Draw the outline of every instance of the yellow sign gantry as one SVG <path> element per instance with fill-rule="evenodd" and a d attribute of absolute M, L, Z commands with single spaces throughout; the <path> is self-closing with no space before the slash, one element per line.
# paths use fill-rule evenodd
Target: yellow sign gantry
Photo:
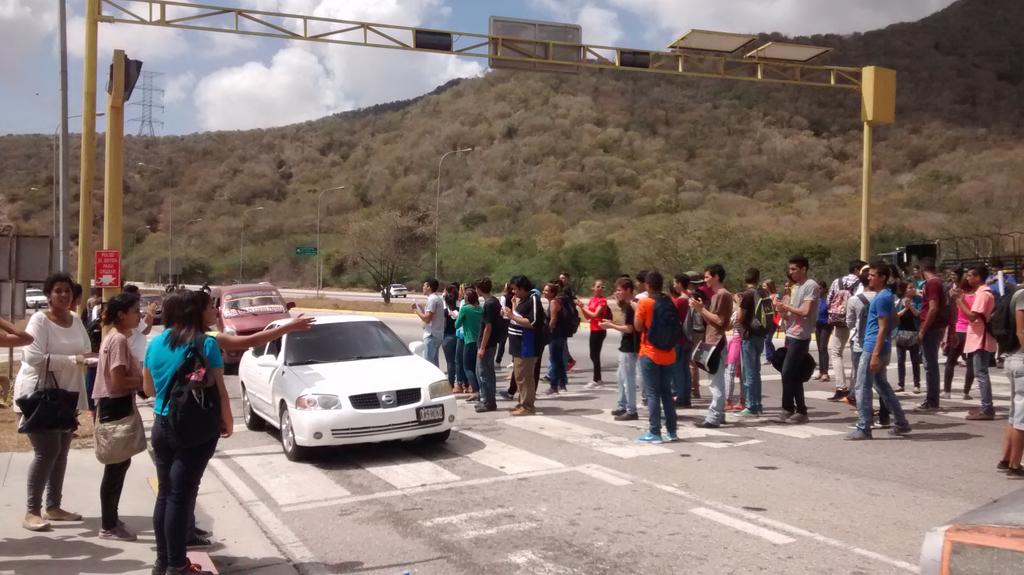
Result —
<path fill-rule="evenodd" d="M 870 187 L 872 126 L 894 122 L 895 107 L 895 71 L 876 67 L 840 67 L 694 51 L 659 51 L 551 41 L 413 27 L 168 0 L 87 0 L 82 138 L 79 255 L 79 282 L 86 286 L 92 269 L 90 201 L 95 150 L 95 95 L 98 23 L 127 24 L 378 48 L 489 59 L 491 63 L 533 63 L 571 72 L 583 69 L 603 69 L 689 77 L 709 78 L 836 89 L 844 92 L 855 91 L 861 94 L 865 144 L 861 238 L 861 259 L 870 257 Z"/>

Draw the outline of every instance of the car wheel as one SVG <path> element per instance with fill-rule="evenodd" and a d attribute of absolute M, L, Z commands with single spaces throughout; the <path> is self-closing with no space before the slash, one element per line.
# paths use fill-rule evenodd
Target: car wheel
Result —
<path fill-rule="evenodd" d="M 423 441 L 427 443 L 436 444 L 443 443 L 449 439 L 451 432 L 451 428 L 442 432 L 423 436 Z"/>
<path fill-rule="evenodd" d="M 280 430 L 282 447 L 287 459 L 291 461 L 301 461 L 308 455 L 308 449 L 298 445 L 296 442 L 289 412 L 286 406 L 282 406 L 280 417 Z"/>
<path fill-rule="evenodd" d="M 243 384 L 242 389 L 242 407 L 243 419 L 247 429 L 254 431 L 261 431 L 265 429 L 266 423 L 252 408 L 245 386 Z"/>

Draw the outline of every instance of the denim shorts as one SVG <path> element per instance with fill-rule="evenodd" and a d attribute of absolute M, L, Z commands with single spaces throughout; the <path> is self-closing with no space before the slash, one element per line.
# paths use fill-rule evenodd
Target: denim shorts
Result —
<path fill-rule="evenodd" d="M 1024 351 L 1019 351 L 1005 358 L 1005 371 L 1010 381 L 1011 393 L 1009 411 L 1009 424 L 1013 426 L 1015 430 L 1024 431 Z"/>

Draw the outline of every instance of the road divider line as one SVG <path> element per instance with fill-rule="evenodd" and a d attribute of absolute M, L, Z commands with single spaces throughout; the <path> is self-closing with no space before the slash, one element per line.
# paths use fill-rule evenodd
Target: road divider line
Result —
<path fill-rule="evenodd" d="M 736 518 L 705 507 L 698 507 L 688 510 L 692 513 L 739 531 L 762 538 L 776 545 L 783 545 L 795 542 L 796 539 L 782 534 Z"/>
<path fill-rule="evenodd" d="M 328 573 L 327 569 L 320 564 L 317 558 L 268 506 L 257 498 L 256 494 L 221 460 L 214 458 L 208 463 L 227 488 L 257 522 L 266 535 L 293 564 L 303 564 L 302 572 L 307 575 L 319 575 Z"/>
<path fill-rule="evenodd" d="M 563 464 L 477 433 L 466 430 L 460 430 L 456 436 L 443 444 L 445 449 L 480 464 L 510 475 L 564 467 Z M 460 441 L 459 434 L 482 444 L 482 448 L 471 445 L 465 441 Z"/>
<path fill-rule="evenodd" d="M 624 459 L 672 453 L 672 450 L 657 445 L 639 444 L 620 436 L 612 435 L 595 429 L 574 424 L 555 417 L 537 416 L 503 419 L 499 421 L 510 426 L 540 434 L 548 437 Z"/>

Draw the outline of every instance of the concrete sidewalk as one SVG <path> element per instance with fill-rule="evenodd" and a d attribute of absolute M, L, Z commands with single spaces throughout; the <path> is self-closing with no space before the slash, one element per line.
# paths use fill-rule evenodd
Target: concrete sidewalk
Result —
<path fill-rule="evenodd" d="M 32 457 L 32 452 L 0 453 L 0 574 L 62 575 L 69 574 L 150 574 L 155 557 L 152 514 L 155 498 L 156 471 L 148 453 L 135 455 L 125 483 L 120 506 L 120 516 L 129 528 L 139 535 L 138 541 L 130 543 L 102 540 L 97 537 L 100 513 L 99 488 L 103 467 L 96 459 L 92 450 L 71 450 L 64 488 L 63 508 L 83 514 L 83 522 L 56 524 L 50 532 L 33 533 L 20 527 L 25 511 L 27 469 Z M 295 575 L 295 571 L 213 472 L 208 470 L 204 477 L 197 505 L 197 515 L 200 526 L 214 531 L 214 546 L 205 550 L 221 574 Z"/>

